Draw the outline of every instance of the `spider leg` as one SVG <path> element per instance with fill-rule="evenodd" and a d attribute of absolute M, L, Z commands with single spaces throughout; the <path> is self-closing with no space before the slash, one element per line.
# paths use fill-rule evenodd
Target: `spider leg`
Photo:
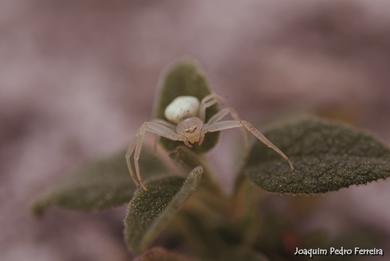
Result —
<path fill-rule="evenodd" d="M 186 140 L 184 140 L 184 143 L 187 147 L 192 148 L 192 145 Z"/>
<path fill-rule="evenodd" d="M 131 164 L 131 155 L 133 154 L 135 147 L 137 143 L 138 142 L 134 142 L 129 145 L 125 156 L 126 158 L 126 162 L 130 175 L 131 179 L 133 180 L 136 185 L 136 186 L 140 186 L 140 184 L 137 179 L 135 173 Z"/>
<path fill-rule="evenodd" d="M 206 124 L 205 129 L 206 132 L 213 132 L 236 128 L 241 127 L 239 128 L 244 128 L 248 131 L 264 144 L 268 147 L 273 150 L 278 154 L 285 160 L 287 161 L 291 169 L 293 170 L 294 168 L 292 163 L 286 155 L 275 145 L 270 141 L 257 129 L 250 123 L 244 120 L 229 120 L 225 121 L 218 121 L 210 124 Z"/>
<path fill-rule="evenodd" d="M 231 115 L 233 119 L 238 119 L 238 116 L 236 112 L 231 108 L 227 107 L 228 108 L 224 108 L 219 111 L 210 118 L 207 123 L 210 124 L 211 124 L 218 121 L 222 120 L 222 119 L 230 114 Z"/>
<path fill-rule="evenodd" d="M 241 120 L 237 112 L 232 108 L 228 107 L 221 110 L 217 113 L 211 117 L 207 123 L 209 125 L 220 121 L 225 117 L 228 115 L 230 115 L 234 120 L 239 121 Z M 249 145 L 247 132 L 243 129 L 241 129 L 242 131 L 241 130 L 244 139 L 245 147 L 249 147 L 247 146 Z"/>
<path fill-rule="evenodd" d="M 141 126 L 137 132 L 135 142 L 129 146 L 128 150 L 126 154 L 126 160 L 130 175 L 133 180 L 137 186 L 141 186 L 145 190 L 147 190 L 145 186 L 142 181 L 141 174 L 140 176 L 139 160 L 143 142 L 145 134 L 148 133 L 154 134 L 171 140 L 178 141 L 183 141 L 183 138 L 179 135 L 173 130 L 162 124 L 158 122 L 152 122 L 146 122 Z M 133 167 L 134 166 L 135 173 L 134 174 Z"/>
<path fill-rule="evenodd" d="M 222 97 L 216 94 L 211 94 L 209 95 L 208 95 L 202 99 L 199 111 L 199 115 L 203 122 L 205 122 L 206 118 L 206 109 L 216 104 L 224 104 L 226 100 Z M 213 123 L 221 120 L 228 115 L 229 115 L 235 120 L 239 121 L 241 120 L 238 114 L 234 109 L 230 107 L 226 107 L 221 110 L 214 115 L 208 120 L 207 124 L 211 124 Z M 242 133 L 244 141 L 245 147 L 248 147 L 249 145 L 247 132 L 244 130 L 242 130 Z"/>
<path fill-rule="evenodd" d="M 160 119 L 153 119 L 152 122 L 160 124 L 165 126 L 166 127 L 171 128 L 169 129 L 175 130 L 176 126 L 173 124 L 167 121 Z"/>
<path fill-rule="evenodd" d="M 176 128 L 176 126 L 167 121 L 160 119 L 153 119 L 152 122 L 160 123 L 160 124 L 165 126 L 173 130 L 174 132 Z M 153 141 L 153 151 L 156 152 L 157 152 L 157 142 L 159 138 L 157 136 Z"/>
<path fill-rule="evenodd" d="M 216 94 L 211 94 L 206 96 L 201 100 L 199 111 L 199 116 L 202 121 L 205 122 L 206 118 L 206 109 L 216 104 L 223 104 L 225 103 L 225 99 L 222 97 Z"/>
<path fill-rule="evenodd" d="M 202 99 L 201 103 L 209 102 L 211 100 L 218 100 L 222 103 L 225 103 L 225 99 L 221 96 L 214 93 L 213 93 L 211 94 L 210 94 L 206 96 Z"/>

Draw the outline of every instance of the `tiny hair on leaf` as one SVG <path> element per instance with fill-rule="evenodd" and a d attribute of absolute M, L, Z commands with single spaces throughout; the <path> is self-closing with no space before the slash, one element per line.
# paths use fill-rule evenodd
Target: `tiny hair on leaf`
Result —
<path fill-rule="evenodd" d="M 368 134 L 343 124 L 311 117 L 302 117 L 266 131 L 265 135 L 287 154 L 293 163 L 295 168 L 293 172 L 286 165 L 273 151 L 268 149 L 259 142 L 254 143 L 248 155 L 242 172 L 250 177 L 252 181 L 265 190 L 273 192 L 286 193 L 322 193 L 330 191 L 335 191 L 353 185 L 365 184 L 372 181 L 386 178 L 390 176 L 390 149 Z"/>
<path fill-rule="evenodd" d="M 124 221 L 125 226 L 124 235 L 129 249 L 136 252 L 139 252 L 147 248 L 150 244 L 185 202 L 199 186 L 203 171 L 203 167 L 197 167 L 190 172 L 187 178 L 176 176 L 166 176 L 155 178 L 146 183 L 147 191 L 143 190 L 142 188 L 137 190 L 133 198 L 128 205 L 127 215 Z"/>

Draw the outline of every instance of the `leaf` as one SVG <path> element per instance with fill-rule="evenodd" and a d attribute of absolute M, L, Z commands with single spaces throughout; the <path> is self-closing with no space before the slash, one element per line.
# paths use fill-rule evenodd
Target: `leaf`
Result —
<path fill-rule="evenodd" d="M 209 221 L 217 216 L 219 217 L 221 213 L 225 211 L 230 204 L 230 201 L 227 195 L 222 191 L 211 170 L 199 154 L 195 153 L 185 146 L 179 146 L 169 155 L 173 160 L 187 172 L 200 165 L 203 169 L 203 173 L 201 183 L 198 190 L 194 193 L 189 201 L 185 203 L 185 208 L 180 212 L 180 216 L 188 210 L 194 213 L 197 213 Z"/>
<path fill-rule="evenodd" d="M 177 176 L 160 177 L 150 181 L 146 184 L 147 192 L 141 189 L 137 190 L 133 198 L 130 202 L 128 208 L 128 212 L 124 222 L 125 226 L 125 239 L 129 249 L 138 252 L 143 251 L 161 231 L 174 216 L 183 204 L 197 188 L 200 183 L 203 171 L 203 168 L 197 167 L 188 175 L 187 179 Z"/>
<path fill-rule="evenodd" d="M 172 252 L 160 247 L 156 247 L 149 250 L 148 250 L 143 254 L 142 255 L 135 258 L 134 261 L 194 261 L 198 259 L 196 259 L 187 257 L 174 252 Z"/>
<path fill-rule="evenodd" d="M 136 188 L 129 175 L 125 160 L 125 152 L 121 152 L 109 158 L 93 161 L 72 175 L 66 177 L 36 200 L 32 207 L 33 213 L 38 216 L 42 215 L 46 208 L 55 206 L 68 209 L 85 210 L 100 210 L 117 206 L 127 203 L 131 198 Z M 165 169 L 161 162 L 146 149 L 140 159 L 140 164 L 145 177 L 163 173 Z"/>
<path fill-rule="evenodd" d="M 182 61 L 172 66 L 163 80 L 160 88 L 160 93 L 158 94 L 155 112 L 155 116 L 165 120 L 164 112 L 167 106 L 178 96 L 192 96 L 196 97 L 200 100 L 211 93 L 209 86 L 205 77 L 197 68 L 193 62 L 189 61 Z M 201 146 L 197 145 L 193 145 L 193 150 L 201 153 L 206 152 L 215 146 L 218 140 L 219 133 L 210 133 L 206 135 L 204 142 Z M 161 137 L 160 142 L 165 148 L 170 151 L 183 144 L 182 142 L 175 142 Z M 217 106 L 213 106 L 207 109 L 206 121 L 218 111 Z"/>
<path fill-rule="evenodd" d="M 364 184 L 375 180 L 387 178 L 390 174 L 390 152 L 388 148 L 367 134 L 344 125 L 315 118 L 302 118 L 269 130 L 264 134 L 290 157 L 296 169 L 292 172 L 289 168 L 288 164 L 272 151 L 257 141 L 251 149 L 243 169 L 243 173 L 247 174 L 255 183 L 264 189 L 272 192 L 289 193 L 319 193 L 337 190 L 351 185 Z"/>
<path fill-rule="evenodd" d="M 195 153 L 190 149 L 184 146 L 177 146 L 175 150 L 170 153 L 169 155 L 178 165 L 182 167 L 187 171 L 191 170 L 198 166 L 202 166 L 204 170 L 202 181 L 202 188 L 208 189 L 212 191 L 217 194 L 223 194 L 213 174 L 209 168 L 206 163 L 199 155 Z"/>

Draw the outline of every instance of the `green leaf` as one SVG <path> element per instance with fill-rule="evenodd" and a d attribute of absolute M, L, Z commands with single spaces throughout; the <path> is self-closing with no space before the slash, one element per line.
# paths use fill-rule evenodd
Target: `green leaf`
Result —
<path fill-rule="evenodd" d="M 200 157 L 201 155 L 194 153 L 191 149 L 184 146 L 178 146 L 175 150 L 171 152 L 169 156 L 174 160 L 177 164 L 185 169 L 185 171 L 189 171 L 193 169 L 198 166 L 202 166 L 204 170 L 202 181 L 202 188 L 208 189 L 215 192 L 217 194 L 223 194 L 213 174 L 202 157 Z"/>
<path fill-rule="evenodd" d="M 319 193 L 333 191 L 356 184 L 365 184 L 375 180 L 387 178 L 390 174 L 390 152 L 388 148 L 367 134 L 342 124 L 331 122 L 309 117 L 311 118 L 302 118 L 269 130 L 264 134 L 287 154 L 294 164 L 295 170 L 291 171 L 287 163 L 272 151 L 259 142 L 255 143 L 251 149 L 243 169 L 243 173 L 247 174 L 255 183 L 264 189 L 272 192 L 289 193 Z"/>
<path fill-rule="evenodd" d="M 172 252 L 160 247 L 156 247 L 149 250 L 148 250 L 140 256 L 136 257 L 133 261 L 194 261 L 198 259 L 191 258 Z"/>
<path fill-rule="evenodd" d="M 196 97 L 200 100 L 211 93 L 209 86 L 206 79 L 193 62 L 189 61 L 182 61 L 172 66 L 163 80 L 157 101 L 155 111 L 155 116 L 165 120 L 164 112 L 167 106 L 178 96 L 192 96 Z M 197 145 L 193 145 L 193 150 L 201 153 L 206 152 L 215 146 L 218 140 L 219 133 L 210 133 L 206 135 L 204 142 L 201 146 Z M 177 142 L 162 138 L 161 138 L 160 142 L 166 149 L 170 151 L 183 144 L 182 142 Z M 218 111 L 217 106 L 212 106 L 206 111 L 206 121 Z"/>
<path fill-rule="evenodd" d="M 124 222 L 125 226 L 125 239 L 129 249 L 138 252 L 144 250 L 169 222 L 183 204 L 197 188 L 200 183 L 203 171 L 203 167 L 197 167 L 188 175 L 187 179 L 177 176 L 160 177 L 149 181 L 146 185 L 147 191 L 141 189 L 137 190 L 133 198 L 129 203 L 128 212 Z"/>
<path fill-rule="evenodd" d="M 80 210 L 99 210 L 119 206 L 128 202 L 131 198 L 136 188 L 129 175 L 125 160 L 125 152 L 121 152 L 111 157 L 104 159 L 92 161 L 74 174 L 66 177 L 51 188 L 34 202 L 32 209 L 34 214 L 38 216 L 42 215 L 45 209 L 53 206 L 62 208 Z M 146 149 L 140 159 L 140 164 L 144 178 L 164 172 L 165 168 L 161 162 Z"/>

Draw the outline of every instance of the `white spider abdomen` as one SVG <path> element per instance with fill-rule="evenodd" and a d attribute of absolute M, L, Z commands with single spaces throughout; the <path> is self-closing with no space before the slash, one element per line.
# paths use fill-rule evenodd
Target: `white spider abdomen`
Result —
<path fill-rule="evenodd" d="M 164 113 L 166 118 L 170 121 L 177 124 L 178 123 L 184 119 L 190 117 L 197 116 L 199 109 L 200 104 L 199 100 L 195 97 L 191 96 L 178 96 L 167 106 Z"/>

